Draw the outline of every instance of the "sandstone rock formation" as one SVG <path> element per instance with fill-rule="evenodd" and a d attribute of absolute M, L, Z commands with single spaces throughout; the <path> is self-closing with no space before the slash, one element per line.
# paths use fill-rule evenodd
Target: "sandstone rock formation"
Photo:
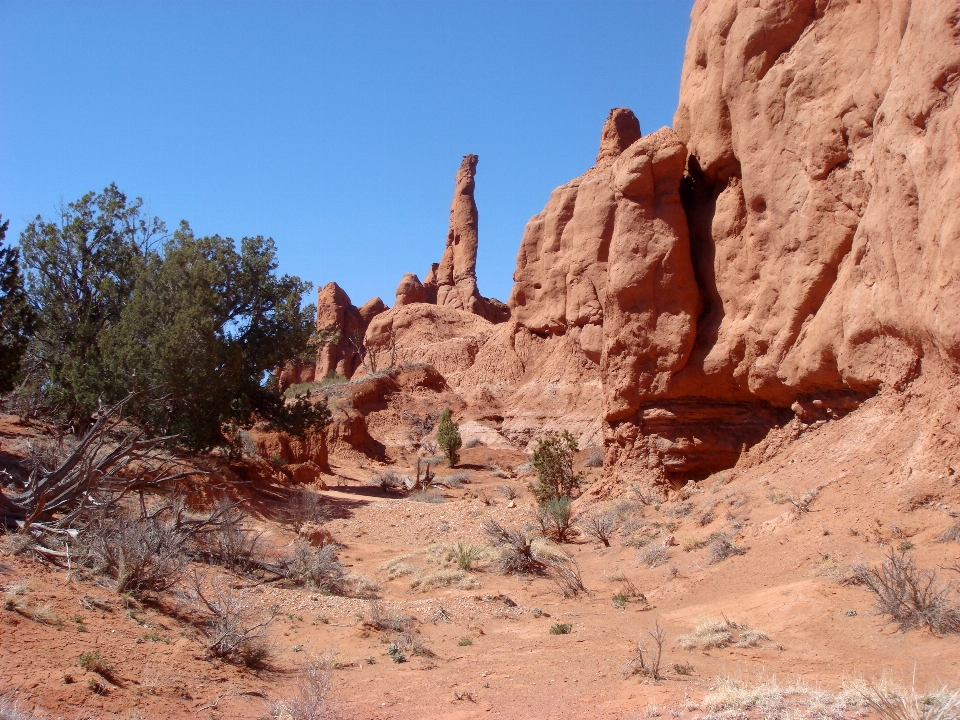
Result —
<path fill-rule="evenodd" d="M 604 125 L 595 167 L 553 191 L 543 211 L 529 220 L 520 244 L 508 313 L 492 318 L 476 289 L 477 212 L 473 196 L 476 156 L 466 156 L 457 177 L 447 249 L 423 281 L 405 275 L 394 308 L 369 321 L 368 344 L 398 340 L 400 359 L 433 364 L 466 403 L 480 397 L 504 436 L 521 443 L 548 429 L 573 429 L 583 443 L 604 443 L 606 471 L 611 478 L 661 480 L 697 478 L 736 464 L 766 437 L 793 437 L 800 427 L 845 415 L 877 392 L 900 391 L 919 377 L 957 381 L 960 353 L 960 111 L 953 100 L 960 82 L 960 7 L 953 3 L 789 1 L 777 3 L 697 1 L 692 12 L 675 126 L 642 137 L 635 115 L 625 108 L 613 109 Z"/>
<path fill-rule="evenodd" d="M 374 318 L 388 309 L 378 297 L 370 300 L 359 309 L 352 305 L 348 294 L 334 282 L 330 282 L 318 292 L 316 328 L 321 340 L 314 374 L 316 378 L 323 378 L 332 374 L 350 378 L 362 362 L 357 350 L 362 346 L 367 327 Z"/>
<path fill-rule="evenodd" d="M 503 322 L 509 318 L 509 308 L 498 300 L 481 296 L 477 287 L 476 264 L 479 238 L 478 231 L 478 212 L 474 196 L 477 155 L 465 155 L 455 178 L 455 189 L 450 211 L 450 219 L 445 248 L 440 263 L 432 265 L 423 283 L 413 272 L 405 274 L 397 287 L 395 308 L 416 303 L 428 303 L 463 311 L 483 318 L 495 323 Z"/>

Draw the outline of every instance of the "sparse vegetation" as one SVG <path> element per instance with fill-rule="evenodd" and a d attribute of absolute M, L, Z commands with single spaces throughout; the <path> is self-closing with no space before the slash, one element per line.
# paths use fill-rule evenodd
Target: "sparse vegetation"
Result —
<path fill-rule="evenodd" d="M 577 525 L 581 532 L 601 542 L 605 547 L 609 547 L 611 538 L 618 528 L 619 522 L 617 514 L 611 510 L 605 510 L 599 507 L 595 507 L 582 514 L 577 518 Z"/>
<path fill-rule="evenodd" d="M 114 672 L 114 669 L 110 663 L 100 655 L 99 651 L 89 651 L 79 655 L 78 665 L 88 672 L 96 673 L 107 679 L 111 679 Z"/>
<path fill-rule="evenodd" d="M 473 640 L 468 637 L 462 637 L 458 640 L 457 645 L 461 647 L 469 646 L 473 645 Z"/>
<path fill-rule="evenodd" d="M 461 570 L 470 571 L 473 563 L 477 561 L 483 554 L 483 547 L 477 544 L 458 541 L 454 548 L 454 552 L 457 564 Z"/>
<path fill-rule="evenodd" d="M 450 467 L 455 467 L 459 460 L 459 454 L 462 444 L 462 439 L 460 434 L 458 425 L 452 420 L 450 409 L 446 408 L 441 416 L 438 427 L 437 444 L 447 459 Z"/>
<path fill-rule="evenodd" d="M 670 558 L 669 552 L 664 546 L 656 545 L 640 551 L 637 555 L 637 561 L 642 565 L 648 568 L 654 568 L 666 564 Z"/>
<path fill-rule="evenodd" d="M 585 464 L 587 467 L 596 468 L 602 467 L 604 459 L 602 451 L 598 449 L 591 450 L 586 459 Z"/>
<path fill-rule="evenodd" d="M 937 536 L 937 541 L 942 543 L 951 542 L 960 542 L 960 522 L 944 530 L 941 534 Z"/>
<path fill-rule="evenodd" d="M 545 567 L 543 563 L 534 556 L 533 545 L 534 535 L 525 528 L 513 529 L 502 526 L 491 518 L 484 526 L 484 530 L 493 545 L 500 550 L 500 556 L 497 563 L 500 572 L 508 574 L 517 573 L 521 574 L 542 572 Z"/>
<path fill-rule="evenodd" d="M 940 586 L 937 582 L 937 575 L 934 570 L 918 570 L 912 558 L 904 554 L 898 554 L 891 549 L 888 555 L 879 567 L 872 568 L 858 567 L 854 570 L 857 580 L 874 593 L 877 599 L 877 609 L 898 623 L 901 631 L 906 631 L 916 627 L 927 628 L 937 634 L 960 632 L 960 610 L 951 604 L 949 598 L 957 589 L 952 585 Z"/>
<path fill-rule="evenodd" d="M 331 661 L 329 657 L 309 659 L 299 670 L 294 694 L 286 699 L 270 704 L 270 716 L 292 720 L 332 720 L 337 717 L 329 698 L 330 683 L 332 674 Z"/>
<path fill-rule="evenodd" d="M 339 546 L 331 545 L 315 548 L 304 540 L 297 540 L 294 545 L 292 553 L 283 560 L 279 569 L 282 575 L 295 584 L 308 586 L 334 594 L 342 594 L 347 580 L 346 571 L 337 556 Z"/>
<path fill-rule="evenodd" d="M 714 538 L 710 544 L 709 562 L 712 564 L 717 564 L 730 557 L 740 555 L 744 555 L 746 551 L 737 545 L 725 535 L 719 535 Z"/>
<path fill-rule="evenodd" d="M 536 510 L 536 519 L 543 534 L 561 543 L 568 541 L 573 530 L 573 518 L 571 508 L 571 500 L 567 497 L 550 498 L 539 504 Z"/>
<path fill-rule="evenodd" d="M 396 472 L 390 470 L 375 474 L 368 482 L 368 485 L 379 488 L 384 492 L 400 490 L 405 490 L 408 486 L 408 480 Z"/>
<path fill-rule="evenodd" d="M 734 622 L 726 618 L 721 621 L 710 620 L 702 617 L 697 623 L 693 633 L 679 636 L 677 641 L 681 648 L 689 649 L 709 650 L 715 648 L 724 648 L 731 645 L 738 647 L 755 647 L 770 639 L 768 635 L 762 631 L 751 628 L 747 625 Z"/>
<path fill-rule="evenodd" d="M 497 489 L 498 493 L 503 497 L 508 500 L 513 500 L 518 498 L 519 494 L 517 490 L 512 485 L 506 484 L 500 484 Z"/>
<path fill-rule="evenodd" d="M 552 625 L 549 631 L 551 635 L 561 635 L 570 634 L 572 631 L 572 625 L 567 623 L 557 623 Z"/>
<path fill-rule="evenodd" d="M 199 610 L 203 613 L 207 648 L 212 656 L 254 668 L 265 666 L 273 651 L 266 639 L 267 630 L 274 620 L 273 613 L 264 619 L 249 601 L 244 593 L 234 591 L 225 583 L 218 579 L 213 582 L 211 587 L 205 590 L 203 577 L 195 576 L 193 584 L 193 596 Z"/>
<path fill-rule="evenodd" d="M 662 626 L 656 621 L 654 629 L 647 633 L 650 639 L 650 646 L 646 647 L 642 640 L 638 645 L 637 654 L 627 662 L 621 670 L 621 676 L 626 677 L 632 674 L 641 673 L 647 675 L 652 681 L 659 681 L 663 677 L 660 670 L 663 657 L 663 647 L 665 640 L 665 632 Z"/>

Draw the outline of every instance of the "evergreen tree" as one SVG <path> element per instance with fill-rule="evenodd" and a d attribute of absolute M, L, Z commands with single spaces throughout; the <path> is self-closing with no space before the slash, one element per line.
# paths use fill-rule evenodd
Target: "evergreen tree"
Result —
<path fill-rule="evenodd" d="M 438 428 L 437 443 L 447 458 L 451 468 L 455 466 L 459 461 L 459 451 L 462 445 L 462 440 L 459 431 L 458 425 L 452 421 L 450 409 L 445 409 L 441 417 Z"/>
<path fill-rule="evenodd" d="M 10 223 L 0 217 L 0 392 L 7 392 L 13 388 L 16 377 L 20 371 L 23 357 L 27 349 L 29 338 L 36 327 L 36 314 L 30 306 L 28 300 L 19 266 L 19 251 L 14 247 L 6 248 L 2 247 Z"/>
<path fill-rule="evenodd" d="M 582 479 L 582 473 L 576 473 L 573 468 L 574 456 L 578 449 L 578 443 L 570 432 L 565 430 L 559 434 L 552 434 L 539 438 L 533 456 L 532 463 L 538 475 L 538 484 L 532 488 L 538 503 L 543 504 L 549 501 L 569 498 L 580 486 Z"/>

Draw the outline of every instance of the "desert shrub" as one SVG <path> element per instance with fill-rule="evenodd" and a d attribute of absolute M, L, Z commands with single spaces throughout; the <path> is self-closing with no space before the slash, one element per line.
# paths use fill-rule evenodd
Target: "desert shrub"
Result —
<path fill-rule="evenodd" d="M 625 677 L 637 673 L 646 674 L 652 681 L 658 681 L 663 677 L 660 671 L 663 654 L 663 647 L 665 640 L 665 631 L 656 620 L 655 628 L 647 633 L 650 638 L 650 645 L 645 648 L 643 639 L 638 645 L 638 653 L 621 669 L 621 675 Z"/>
<path fill-rule="evenodd" d="M 329 696 L 332 671 L 330 658 L 308 660 L 299 670 L 294 693 L 284 700 L 272 703 L 270 707 L 270 716 L 292 720 L 333 720 L 339 716 L 332 706 Z"/>
<path fill-rule="evenodd" d="M 0 720 L 39 720 L 37 715 L 34 712 L 21 709 L 17 700 L 11 699 L 6 695 L 0 695 Z"/>
<path fill-rule="evenodd" d="M 688 502 L 682 502 L 663 509 L 664 513 L 670 517 L 677 518 L 685 517 L 691 513 L 693 509 L 693 504 Z"/>
<path fill-rule="evenodd" d="M 500 484 L 497 489 L 498 493 L 503 497 L 508 500 L 513 500 L 518 498 L 519 494 L 517 490 L 512 486 L 508 484 Z"/>
<path fill-rule="evenodd" d="M 729 538 L 723 535 L 718 535 L 710 544 L 709 563 L 716 564 L 730 557 L 737 555 L 744 555 L 746 551 L 732 542 Z"/>
<path fill-rule="evenodd" d="M 570 634 L 572 631 L 572 625 L 567 623 L 557 623 L 552 626 L 549 631 L 551 635 L 561 635 Z"/>
<path fill-rule="evenodd" d="M 78 665 L 88 672 L 94 672 L 108 679 L 113 677 L 114 669 L 110 663 L 105 659 L 101 657 L 99 651 L 92 651 L 83 653 L 79 656 Z"/>
<path fill-rule="evenodd" d="M 439 479 L 439 481 L 445 483 L 449 488 L 459 489 L 465 484 L 469 483 L 471 478 L 468 472 L 459 472 Z"/>
<path fill-rule="evenodd" d="M 459 453 L 462 443 L 458 425 L 452 420 L 449 408 L 444 410 L 439 422 L 437 438 L 437 444 L 448 460 L 450 467 L 454 467 L 459 461 Z"/>
<path fill-rule="evenodd" d="M 656 545 L 641 551 L 637 555 L 637 560 L 640 564 L 649 568 L 654 568 L 667 563 L 670 557 L 669 551 L 664 546 Z"/>
<path fill-rule="evenodd" d="M 300 527 L 309 522 L 319 522 L 322 518 L 322 496 L 317 492 L 304 488 L 299 488 L 292 491 L 286 505 L 287 515 L 295 530 L 299 531 Z"/>
<path fill-rule="evenodd" d="M 483 554 L 483 547 L 477 544 L 458 541 L 454 549 L 454 554 L 458 567 L 463 570 L 470 571 L 472 564 L 478 560 Z"/>
<path fill-rule="evenodd" d="M 337 556 L 338 545 L 326 545 L 316 549 L 304 540 L 298 540 L 294 545 L 293 552 L 280 563 L 281 573 L 289 580 L 299 585 L 306 585 L 333 594 L 342 594 L 347 580 L 346 571 Z"/>
<path fill-rule="evenodd" d="M 583 533 L 601 542 L 606 547 L 610 547 L 610 539 L 617 529 L 619 524 L 617 513 L 611 510 L 605 510 L 595 507 L 579 516 L 577 520 L 577 526 Z"/>
<path fill-rule="evenodd" d="M 167 590 L 177 583 L 188 562 L 185 545 L 188 537 L 187 531 L 165 512 L 145 517 L 136 517 L 119 510 L 119 512 L 97 516 L 87 525 L 78 537 L 80 560 L 96 574 L 112 578 L 111 587 L 118 593 L 128 593 L 135 596 Z"/>
<path fill-rule="evenodd" d="M 879 568 L 859 568 L 858 577 L 876 596 L 878 610 L 894 619 L 899 625 L 901 631 L 906 631 L 915 627 L 925 627 L 938 634 L 960 631 L 960 610 L 950 604 L 949 599 L 956 589 L 953 585 L 939 586 L 936 581 L 936 572 L 931 570 L 919 570 L 911 557 L 891 551 Z"/>
<path fill-rule="evenodd" d="M 266 633 L 274 618 L 273 613 L 264 620 L 243 592 L 234 592 L 229 586 L 217 579 L 209 590 L 204 591 L 202 578 L 194 577 L 193 596 L 199 609 L 204 615 L 204 626 L 208 651 L 214 657 L 255 668 L 264 666 L 272 653 L 272 649 L 265 640 Z"/>
<path fill-rule="evenodd" d="M 469 440 L 463 445 L 464 449 L 471 449 L 479 446 L 483 446 L 484 443 L 478 438 L 473 438 Z"/>
<path fill-rule="evenodd" d="M 593 449 L 588 455 L 584 464 L 588 467 L 595 468 L 602 467 L 604 458 L 601 450 L 597 449 Z"/>
<path fill-rule="evenodd" d="M 960 542 L 960 524 L 956 524 L 945 530 L 937 537 L 937 541 L 942 543 L 951 542 Z"/>
<path fill-rule="evenodd" d="M 462 637 L 458 640 L 457 645 L 461 647 L 469 646 L 473 645 L 472 639 L 468 637 Z"/>
<path fill-rule="evenodd" d="M 533 545 L 534 535 L 525 528 L 517 529 L 508 528 L 501 525 L 491 518 L 484 526 L 484 531 L 495 547 L 500 550 L 500 557 L 497 563 L 499 571 L 506 574 L 521 574 L 541 572 L 544 568 L 544 564 L 534 556 Z"/>
<path fill-rule="evenodd" d="M 590 593 L 583 583 L 580 568 L 575 558 L 557 553 L 543 553 L 539 555 L 541 561 L 545 566 L 549 575 L 565 598 L 577 597 L 582 593 Z"/>
<path fill-rule="evenodd" d="M 409 481 L 391 469 L 380 473 L 375 474 L 367 483 L 369 486 L 378 487 L 385 492 L 396 490 L 402 490 L 408 487 Z"/>
<path fill-rule="evenodd" d="M 569 497 L 551 498 L 539 504 L 536 510 L 536 519 L 543 534 L 559 542 L 566 542 L 573 530 L 573 518 L 571 508 L 571 501 Z"/>
<path fill-rule="evenodd" d="M 197 543 L 211 560 L 222 566 L 235 572 L 251 572 L 263 564 L 260 542 L 260 533 L 243 527 L 245 515 L 237 506 L 225 504 L 221 506 L 220 519 L 212 528 L 197 539 Z"/>
<path fill-rule="evenodd" d="M 701 526 L 705 526 L 710 524 L 716 518 L 712 510 L 708 510 L 702 514 L 698 520 L 698 524 Z"/>
<path fill-rule="evenodd" d="M 403 662 L 409 656 L 415 656 L 431 658 L 436 657 L 435 653 L 426 646 L 424 642 L 423 637 L 420 633 L 414 630 L 410 630 L 401 633 L 395 637 L 394 641 L 388 646 L 387 652 L 395 662 Z"/>
<path fill-rule="evenodd" d="M 412 501 L 436 504 L 441 504 L 447 501 L 441 493 L 435 490 L 422 490 L 410 494 L 407 499 Z"/>
<path fill-rule="evenodd" d="M 559 434 L 552 434 L 539 438 L 533 456 L 532 463 L 537 473 L 538 479 L 533 491 L 538 503 L 543 503 L 549 500 L 569 497 L 581 486 L 582 474 L 573 471 L 574 454 L 578 451 L 577 441 L 567 430 Z"/>

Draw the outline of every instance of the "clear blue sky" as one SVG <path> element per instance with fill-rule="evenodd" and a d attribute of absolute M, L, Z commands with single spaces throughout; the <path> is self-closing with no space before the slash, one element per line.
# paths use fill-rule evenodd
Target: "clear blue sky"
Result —
<path fill-rule="evenodd" d="M 478 153 L 477 196 L 480 217 L 479 284 L 482 293 L 507 300 L 518 246 L 526 221 L 543 208 L 552 189 L 588 169 L 596 154 L 602 124 L 610 107 L 632 107 L 645 134 L 673 121 L 691 0 L 576 1 L 216 2 L 15 2 L 0 0 L 0 214 L 11 220 L 10 242 L 37 213 L 52 217 L 60 200 L 70 201 L 115 181 L 128 196 L 141 196 L 172 230 L 183 217 L 200 234 L 271 235 L 277 242 L 282 270 L 319 284 L 337 280 L 357 305 L 378 294 L 390 305 L 401 274 L 415 271 L 421 278 L 442 253 L 455 172 L 463 154 Z"/>

